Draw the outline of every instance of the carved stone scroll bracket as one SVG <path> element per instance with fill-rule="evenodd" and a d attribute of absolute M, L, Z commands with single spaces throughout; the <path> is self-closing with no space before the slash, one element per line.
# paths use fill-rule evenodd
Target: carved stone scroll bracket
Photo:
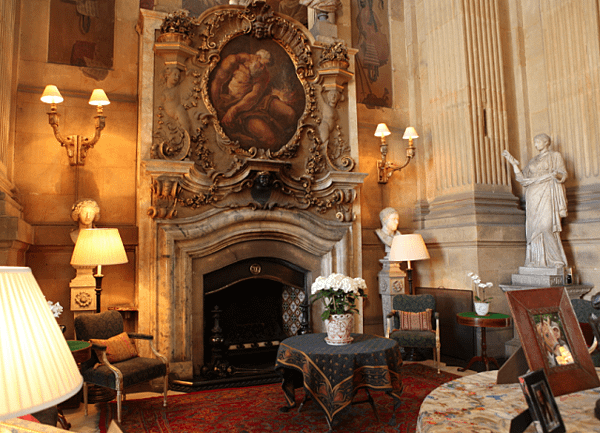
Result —
<path fill-rule="evenodd" d="M 160 36 L 154 47 L 155 53 L 164 59 L 164 64 L 168 66 L 172 65 L 177 67 L 182 71 L 186 69 L 186 59 L 197 57 L 198 51 L 180 40 L 173 40 L 160 42 L 161 38 L 164 40 L 164 36 L 169 36 L 173 38 L 172 34 L 166 34 Z"/>
<path fill-rule="evenodd" d="M 180 189 L 179 182 L 179 178 L 172 176 L 160 176 L 152 182 L 152 206 L 148 209 L 147 214 L 152 218 L 171 219 L 177 216 L 176 203 L 177 205 L 177 196 Z"/>

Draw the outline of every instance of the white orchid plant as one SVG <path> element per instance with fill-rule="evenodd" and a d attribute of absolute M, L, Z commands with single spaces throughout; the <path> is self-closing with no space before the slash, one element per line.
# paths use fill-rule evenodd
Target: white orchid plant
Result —
<path fill-rule="evenodd" d="M 54 303 L 51 301 L 47 301 L 47 302 L 52 313 L 55 318 L 58 318 L 62 313 L 64 309 L 63 306 L 61 306 L 59 302 Z"/>
<path fill-rule="evenodd" d="M 476 295 L 474 295 L 474 301 L 479 302 L 490 303 L 493 298 L 485 296 L 485 289 L 493 287 L 493 283 L 489 282 L 485 283 L 482 282 L 480 277 L 476 274 L 470 271 L 467 275 L 471 278 L 472 282 L 475 287 L 476 291 Z"/>
<path fill-rule="evenodd" d="M 311 298 L 312 302 L 321 299 L 324 301 L 325 309 L 321 316 L 322 320 L 327 320 L 333 314 L 343 314 L 357 311 L 356 301 L 360 297 L 367 297 L 365 291 L 367 287 L 364 279 L 360 278 L 353 278 L 340 274 L 334 273 L 326 277 L 319 276 L 311 286 Z"/>

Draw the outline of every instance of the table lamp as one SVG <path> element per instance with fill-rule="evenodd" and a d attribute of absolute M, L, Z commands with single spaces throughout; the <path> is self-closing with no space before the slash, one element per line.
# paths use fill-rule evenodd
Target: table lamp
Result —
<path fill-rule="evenodd" d="M 102 265 L 108 265 L 123 264 L 128 262 L 127 256 L 119 233 L 118 229 L 114 228 L 92 228 L 80 230 L 71 260 L 71 265 L 80 266 L 97 266 L 97 272 L 94 276 L 96 281 L 96 313 L 101 312 L 102 270 Z"/>
<path fill-rule="evenodd" d="M 0 267 L 0 421 L 33 413 L 55 406 L 76 394 L 82 388 L 83 380 L 68 345 L 30 268 L 26 267 Z"/>
<path fill-rule="evenodd" d="M 412 278 L 412 270 L 411 261 L 429 259 L 430 257 L 422 237 L 420 234 L 409 234 L 405 235 L 397 235 L 393 238 L 390 250 L 389 257 L 389 262 L 407 262 L 407 274 L 409 286 L 409 294 L 413 295 Z"/>

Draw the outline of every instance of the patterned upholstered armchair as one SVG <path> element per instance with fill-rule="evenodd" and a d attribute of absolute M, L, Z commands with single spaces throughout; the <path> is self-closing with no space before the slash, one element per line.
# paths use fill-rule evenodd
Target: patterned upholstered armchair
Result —
<path fill-rule="evenodd" d="M 412 348 L 433 348 L 433 355 L 436 367 L 440 372 L 440 348 L 441 346 L 439 332 L 439 313 L 435 311 L 435 298 L 429 294 L 423 295 L 398 295 L 393 298 L 392 310 L 387 317 L 387 324 L 386 337 L 391 338 L 397 341 L 401 347 Z"/>
<path fill-rule="evenodd" d="M 82 365 L 83 387 L 85 412 L 87 416 L 88 390 L 88 384 L 92 384 L 102 387 L 109 388 L 116 391 L 117 409 L 117 421 L 121 424 L 121 402 L 126 388 L 164 376 L 163 406 L 167 406 L 167 401 L 169 365 L 167 359 L 156 351 L 153 344 L 153 336 L 145 334 L 125 333 L 121 314 L 116 311 L 108 311 L 96 314 L 85 314 L 75 317 L 75 330 L 78 339 L 92 342 L 92 358 Z M 136 339 L 149 341 L 152 352 L 158 359 L 137 356 L 137 346 L 131 341 Z"/>

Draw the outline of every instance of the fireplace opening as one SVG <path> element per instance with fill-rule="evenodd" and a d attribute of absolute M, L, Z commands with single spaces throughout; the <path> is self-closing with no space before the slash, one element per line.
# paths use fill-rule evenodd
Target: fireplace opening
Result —
<path fill-rule="evenodd" d="M 217 306 L 220 311 L 219 324 L 222 331 L 223 347 L 229 364 L 238 369 L 256 369 L 265 368 L 274 364 L 278 345 L 287 336 L 284 330 L 284 322 L 282 308 L 282 294 L 284 286 L 281 282 L 266 279 L 252 279 L 236 283 L 224 289 L 205 295 L 205 316 L 207 320 L 205 327 L 205 341 L 211 341 L 214 326 L 212 313 Z M 211 362 L 211 351 L 206 351 L 205 356 L 205 364 Z"/>
<path fill-rule="evenodd" d="M 309 331 L 309 316 L 307 282 L 309 272 L 282 259 L 262 257 L 238 261 L 215 271 L 203 275 L 202 339 L 203 351 L 201 362 L 200 375 L 194 377 L 199 381 L 228 380 L 250 375 L 272 374 L 279 345 L 285 338 Z"/>

